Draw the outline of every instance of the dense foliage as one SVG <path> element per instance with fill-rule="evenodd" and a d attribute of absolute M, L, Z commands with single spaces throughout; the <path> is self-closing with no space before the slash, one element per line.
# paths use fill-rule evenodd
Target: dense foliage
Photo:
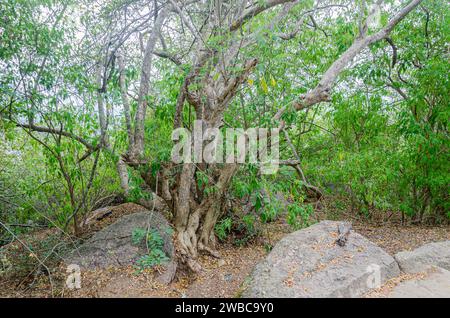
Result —
<path fill-rule="evenodd" d="M 328 217 L 356 217 L 418 223 L 444 223 L 450 219 L 449 192 L 449 61 L 450 12 L 446 1 L 426 0 L 409 13 L 387 37 L 370 45 L 359 53 L 339 76 L 329 99 L 296 112 L 290 105 L 317 85 L 322 75 L 351 46 L 361 29 L 359 6 L 376 1 L 297 1 L 275 26 L 268 26 L 286 7 L 275 7 L 256 15 L 242 26 L 241 35 L 219 28 L 207 37 L 205 46 L 218 52 L 238 41 L 244 42 L 246 32 L 256 30 L 251 45 L 243 46 L 225 71 L 231 78 L 239 77 L 247 58 L 258 57 L 257 65 L 243 79 L 224 112 L 222 128 L 274 127 L 273 116 L 280 108 L 287 107 L 282 117 L 285 127 L 280 147 L 282 160 L 299 159 L 297 166 L 282 165 L 276 175 L 262 175 L 254 164 L 241 164 L 227 188 L 214 189 L 218 172 L 211 167 L 196 170 L 191 182 L 198 192 L 198 205 L 215 191 L 222 191 L 223 209 L 212 224 L 219 242 L 232 237 L 235 244 L 244 244 L 258 236 L 260 223 L 285 218 L 294 230 L 309 225 L 323 212 Z M 120 199 L 144 204 L 155 197 L 172 149 L 171 135 L 181 92 L 197 61 L 192 47 L 199 43 L 194 31 L 201 32 L 202 15 L 187 4 L 188 20 L 175 9 L 170 12 L 172 19 L 164 26 L 160 36 L 166 38 L 156 45 L 149 81 L 151 86 L 147 95 L 140 96 L 142 70 L 146 62 L 146 42 L 157 24 L 152 1 L 2 0 L 0 7 L 0 245 L 13 240 L 11 235 L 42 227 L 56 227 L 77 232 L 89 211 Z M 128 147 L 131 132 L 139 127 L 138 114 L 142 102 L 148 105 L 144 118 L 145 146 L 141 164 L 131 160 L 133 149 Z M 392 15 L 410 1 L 385 1 L 379 28 L 385 26 Z M 190 128 L 198 113 L 193 102 L 186 103 L 181 110 L 181 125 Z M 165 255 L 151 255 L 142 260 L 142 266 L 165 260 Z M 219 83 L 226 75 L 208 74 L 208 81 Z M 126 187 L 121 187 L 120 172 L 126 171 Z M 233 1 L 224 1 L 224 8 L 233 8 Z M 207 1 L 198 1 L 200 10 Z M 198 90 L 191 82 L 188 90 Z M 368 35 L 378 32 L 369 28 Z M 174 172 L 172 182 L 179 180 Z"/>

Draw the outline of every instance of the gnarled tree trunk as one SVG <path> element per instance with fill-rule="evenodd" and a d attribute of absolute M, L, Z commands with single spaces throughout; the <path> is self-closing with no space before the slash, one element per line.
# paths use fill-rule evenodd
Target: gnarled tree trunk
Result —
<path fill-rule="evenodd" d="M 155 47 L 157 39 L 162 37 L 160 31 L 167 14 L 176 12 L 195 38 L 192 47 L 198 48 L 193 54 L 192 68 L 181 87 L 177 102 L 174 128 L 182 127 L 183 108 L 186 101 L 195 111 L 195 119 L 203 121 L 205 128 L 219 129 L 223 123 L 223 116 L 229 104 L 236 94 L 237 90 L 247 78 L 257 64 L 257 59 L 242 60 L 240 52 L 243 48 L 255 43 L 258 36 L 264 36 L 269 28 L 274 30 L 275 24 L 282 20 L 299 1 L 295 0 L 283 0 L 257 1 L 247 6 L 245 0 L 237 9 L 228 26 L 222 25 L 220 3 L 214 8 L 212 18 L 206 20 L 201 28 L 196 28 L 190 18 L 185 16 L 184 3 L 170 0 L 170 5 L 157 15 L 144 54 L 136 115 L 134 119 L 134 134 L 127 126 L 130 136 L 130 144 L 127 164 L 134 167 L 145 163 L 142 157 L 144 150 L 144 122 L 146 114 L 152 54 L 156 54 Z M 166 203 L 172 213 L 177 235 L 177 245 L 180 256 L 193 270 L 198 271 L 200 267 L 196 260 L 200 251 L 206 251 L 216 256 L 215 247 L 214 227 L 225 207 L 226 196 L 231 180 L 237 169 L 237 164 L 209 164 L 203 163 L 184 163 L 180 167 L 167 162 L 158 175 L 158 180 L 145 178 L 148 184 Z M 359 53 L 373 43 L 387 38 L 394 27 L 423 0 L 412 0 L 392 18 L 384 28 L 372 34 L 368 34 L 367 22 L 361 23 L 360 33 L 353 43 L 329 68 L 323 75 L 317 86 L 295 100 L 292 106 L 297 112 L 329 99 L 332 88 L 339 75 Z M 241 29 L 244 23 L 266 10 L 279 5 L 284 5 L 286 10 L 281 10 L 275 18 L 263 27 L 253 32 Z M 197 184 L 197 171 L 205 172 L 210 171 L 209 177 L 214 186 L 214 191 L 206 193 Z M 227 33 L 220 44 L 210 48 L 207 44 L 209 37 L 213 38 Z M 285 127 L 281 117 L 288 107 L 280 109 L 273 118 L 278 123 L 281 130 Z M 306 181 L 301 169 L 297 164 L 300 175 Z M 284 37 L 281 33 L 278 37 L 289 39 L 293 37 Z M 241 70 L 235 71 L 240 66 Z"/>

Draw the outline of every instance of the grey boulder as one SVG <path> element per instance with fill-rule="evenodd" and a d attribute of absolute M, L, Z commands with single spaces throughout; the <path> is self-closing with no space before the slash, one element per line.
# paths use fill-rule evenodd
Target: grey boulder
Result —
<path fill-rule="evenodd" d="M 174 255 L 174 249 L 169 222 L 157 211 L 152 212 L 144 210 L 144 211 L 124 216 L 109 226 L 96 233 L 82 245 L 65 257 L 64 261 L 67 265 L 71 264 L 75 264 L 84 269 L 106 268 L 112 266 L 125 266 L 135 264 L 138 258 L 147 253 L 145 243 L 138 245 L 133 244 L 132 239 L 132 234 L 134 230 L 138 228 L 148 229 L 154 229 L 158 231 L 164 242 L 163 250 L 168 258 L 172 259 Z M 168 266 L 173 267 L 172 261 Z"/>
<path fill-rule="evenodd" d="M 290 234 L 280 240 L 267 257 L 255 267 L 249 279 L 243 286 L 242 297 L 289 297 L 359 297 L 371 289 L 377 287 L 400 273 L 397 263 L 390 255 L 364 237 L 350 230 L 346 244 L 342 247 L 337 245 L 338 228 L 343 222 L 323 221 L 308 228 Z"/>
<path fill-rule="evenodd" d="M 402 282 L 396 286 L 394 288 L 387 297 L 394 298 L 450 298 L 450 271 L 440 268 L 427 269 L 429 270 L 424 278 L 418 278 Z"/>
<path fill-rule="evenodd" d="M 394 256 L 402 271 L 409 273 L 414 273 L 421 272 L 430 267 L 439 267 L 450 271 L 450 241 L 443 241 L 441 242 L 437 242 L 426 244 L 412 251 L 407 251 L 399 252 Z"/>

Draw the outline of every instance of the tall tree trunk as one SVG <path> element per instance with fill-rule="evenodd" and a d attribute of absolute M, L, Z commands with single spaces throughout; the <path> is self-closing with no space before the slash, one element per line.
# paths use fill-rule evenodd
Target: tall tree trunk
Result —
<path fill-rule="evenodd" d="M 144 126 L 148 103 L 148 97 L 150 86 L 150 72 L 151 74 L 153 56 L 155 47 L 160 35 L 160 31 L 168 13 L 166 9 L 162 9 L 159 13 L 154 24 L 148 40 L 145 51 L 141 74 L 138 99 L 138 104 L 136 112 L 135 121 L 134 141 L 130 152 L 132 160 L 135 160 L 142 156 L 144 152 L 144 138 L 145 140 L 144 131 L 145 133 Z"/>
<path fill-rule="evenodd" d="M 215 257 L 220 256 L 216 250 L 214 228 L 217 221 L 223 212 L 225 204 L 225 198 L 230 182 L 236 171 L 238 166 L 237 164 L 226 164 L 219 170 L 220 174 L 214 186 L 214 190 L 204 197 L 200 203 L 196 202 L 195 193 L 192 187 L 195 183 L 194 175 L 196 170 L 195 165 L 191 163 L 186 163 L 183 167 L 178 184 L 178 190 L 174 196 L 174 208 L 175 216 L 174 221 L 177 232 L 177 240 L 179 251 L 183 260 L 189 265 L 192 270 L 199 271 L 200 267 L 196 261 L 199 252 L 204 251 Z"/>

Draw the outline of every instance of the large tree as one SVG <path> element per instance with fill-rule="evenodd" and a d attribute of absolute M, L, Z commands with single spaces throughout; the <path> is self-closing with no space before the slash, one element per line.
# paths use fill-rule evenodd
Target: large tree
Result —
<path fill-rule="evenodd" d="M 173 106 L 173 129 L 184 127 L 192 129 L 192 118 L 203 121 L 203 129 L 212 128 L 220 129 L 226 124 L 224 118 L 238 95 L 244 103 L 249 98 L 242 91 L 259 65 L 261 58 L 255 54 L 261 46 L 282 41 L 290 44 L 291 54 L 303 54 L 303 46 L 299 40 L 304 33 L 325 34 L 325 40 L 316 42 L 319 49 L 332 51 L 324 60 L 319 59 L 316 71 L 302 69 L 301 63 L 288 74 L 292 81 L 309 73 L 302 88 L 288 98 L 288 103 L 264 114 L 269 120 L 268 125 L 285 131 L 285 140 L 292 149 L 294 159 L 285 161 L 295 167 L 307 188 L 315 192 L 321 191 L 307 183 L 300 164 L 300 158 L 289 138 L 290 125 L 286 125 L 286 115 L 307 110 L 320 103 L 329 101 L 335 84 L 342 72 L 371 45 L 381 41 L 391 42 L 389 36 L 396 26 L 423 1 L 419 0 L 405 1 L 339 1 L 265 0 L 261 1 L 223 0 L 147 1 L 146 0 L 101 2 L 84 1 L 85 6 L 75 11 L 80 19 L 78 28 L 73 34 L 81 39 L 71 55 L 82 65 L 88 89 L 76 93 L 89 95 L 88 101 L 96 106 L 99 128 L 97 137 L 94 132 L 87 138 L 61 125 L 46 125 L 46 115 L 13 116 L 8 119 L 29 133 L 38 132 L 69 139 L 85 148 L 85 153 L 77 159 L 83 161 L 101 150 L 115 158 L 122 187 L 126 195 L 130 194 L 129 170 L 135 170 L 146 183 L 145 189 L 152 193 L 153 201 L 141 200 L 142 205 L 170 210 L 176 230 L 178 256 L 195 271 L 201 269 L 196 260 L 199 252 L 204 251 L 216 256 L 214 228 L 225 207 L 230 183 L 238 168 L 238 163 L 217 164 L 195 163 L 175 164 L 166 158 L 157 162 L 148 152 L 148 145 L 153 137 L 147 126 L 147 119 L 156 116 L 157 110 L 153 104 L 158 82 L 168 68 L 181 75 L 171 83 L 176 89 L 176 102 Z M 342 24 L 351 29 L 352 37 L 337 50 L 332 36 L 323 28 L 323 24 L 338 26 Z M 116 130 L 125 131 L 127 148 L 114 147 L 111 136 L 117 136 Z M 115 111 L 108 111 L 110 104 L 122 104 L 123 125 L 114 123 Z M 37 80 L 33 91 L 46 91 Z M 41 68 L 47 63 L 46 57 L 39 57 Z M 60 22 L 56 13 L 53 17 L 55 25 Z M 211 191 L 206 191 L 205 175 Z M 377 25 L 376 21 L 379 13 L 381 18 Z M 266 90 L 267 83 L 263 82 L 262 87 Z M 71 88 L 80 84 L 75 81 Z"/>

